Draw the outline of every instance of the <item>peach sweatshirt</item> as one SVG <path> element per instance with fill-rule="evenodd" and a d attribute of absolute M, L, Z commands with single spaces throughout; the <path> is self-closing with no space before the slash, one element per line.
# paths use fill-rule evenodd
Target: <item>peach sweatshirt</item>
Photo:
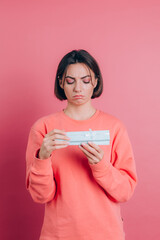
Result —
<path fill-rule="evenodd" d="M 86 120 L 74 120 L 68 116 L 62 111 L 41 118 L 34 123 L 30 131 L 26 154 L 26 181 L 27 187 L 34 201 L 40 203 L 45 203 L 45 211 L 44 220 L 41 232 L 40 240 L 125 240 L 125 234 L 123 228 L 123 221 L 121 216 L 119 203 L 127 201 L 133 194 L 137 181 L 137 177 L 135 163 L 131 145 L 126 128 L 120 120 L 113 116 L 104 112 L 97 110 L 95 114 L 90 118 Z M 65 131 L 88 131 L 89 129 L 96 130 L 110 130 L 110 145 L 100 146 L 104 151 L 104 156 L 102 160 L 96 164 L 90 164 L 84 154 L 78 146 L 69 146 L 65 148 L 55 150 L 52 154 L 50 158 L 42 160 L 35 157 L 42 143 L 44 136 L 54 128 L 59 129 L 65 129 Z"/>

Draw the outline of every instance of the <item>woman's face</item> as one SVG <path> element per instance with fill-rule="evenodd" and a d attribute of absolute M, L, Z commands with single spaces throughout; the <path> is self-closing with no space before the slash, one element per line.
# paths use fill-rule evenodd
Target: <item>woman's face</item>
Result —
<path fill-rule="evenodd" d="M 89 101 L 90 101 L 91 97 L 92 97 L 93 91 L 97 84 L 97 80 L 93 71 L 86 66 L 85 64 L 81 63 L 75 63 L 77 64 L 73 64 L 69 65 L 66 74 L 66 76 L 63 76 L 62 80 L 60 80 L 60 84 L 61 88 L 63 88 L 68 101 L 68 102 L 78 105 L 83 104 Z"/>

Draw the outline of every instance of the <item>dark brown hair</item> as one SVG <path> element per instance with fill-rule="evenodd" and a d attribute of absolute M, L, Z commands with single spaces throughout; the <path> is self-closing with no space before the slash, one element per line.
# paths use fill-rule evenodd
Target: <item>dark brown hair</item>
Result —
<path fill-rule="evenodd" d="M 59 80 L 62 79 L 63 75 L 66 73 L 67 69 L 70 64 L 81 63 L 83 63 L 93 71 L 95 75 L 95 78 L 98 78 L 97 85 L 94 89 L 92 97 L 91 96 L 92 99 L 98 97 L 102 94 L 103 88 L 103 80 L 101 72 L 97 62 L 86 50 L 81 49 L 79 50 L 74 50 L 68 53 L 63 57 L 58 66 L 56 75 L 55 79 L 54 92 L 55 95 L 58 99 L 63 100 L 67 99 L 63 89 L 61 88 L 59 84 Z"/>

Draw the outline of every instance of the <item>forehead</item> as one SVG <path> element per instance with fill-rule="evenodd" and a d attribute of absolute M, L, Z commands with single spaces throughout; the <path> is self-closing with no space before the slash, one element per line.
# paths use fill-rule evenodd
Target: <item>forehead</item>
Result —
<path fill-rule="evenodd" d="M 90 75 L 91 74 L 92 76 L 93 72 L 88 66 L 83 63 L 77 63 L 75 64 L 70 64 L 67 69 L 66 73 L 66 77 L 68 75 L 74 77 L 82 77 L 86 75 Z"/>

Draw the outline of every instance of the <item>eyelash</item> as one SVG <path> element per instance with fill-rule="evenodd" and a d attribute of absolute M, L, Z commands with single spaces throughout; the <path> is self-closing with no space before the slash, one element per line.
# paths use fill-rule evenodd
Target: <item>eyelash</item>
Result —
<path fill-rule="evenodd" d="M 85 81 L 84 79 L 83 83 L 88 84 L 90 83 L 90 80 L 86 82 Z M 75 81 L 71 82 L 68 82 L 66 79 L 67 84 L 73 84 L 74 82 Z"/>

